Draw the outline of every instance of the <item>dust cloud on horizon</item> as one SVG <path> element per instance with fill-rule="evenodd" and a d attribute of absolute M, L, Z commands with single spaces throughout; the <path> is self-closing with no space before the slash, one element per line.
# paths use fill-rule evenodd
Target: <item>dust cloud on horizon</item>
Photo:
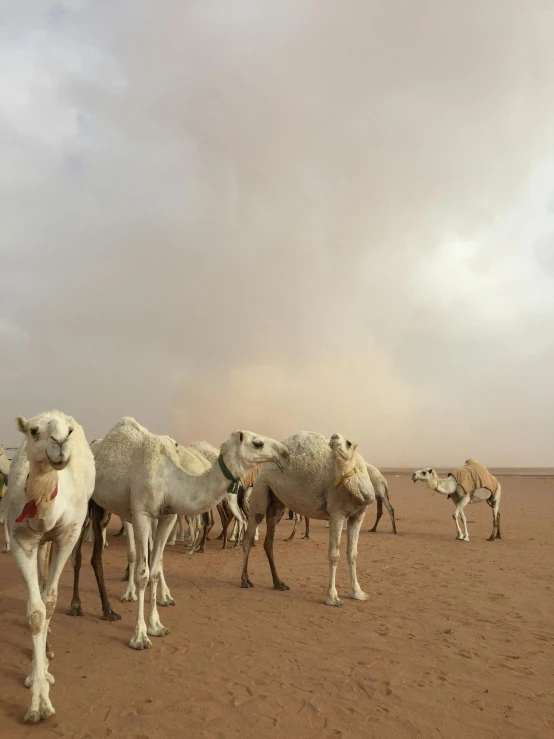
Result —
<path fill-rule="evenodd" d="M 300 429 L 348 435 L 373 464 L 410 466 L 462 464 L 471 455 L 491 466 L 546 466 L 554 464 L 554 147 L 554 7 L 538 0 L 523 6 L 515 0 L 457 3 L 403 0 L 355 2 L 178 2 L 58 0 L 49 4 L 34 0 L 15 6 L 2 1 L 0 109 L 0 192 L 2 279 L 0 322 L 2 407 L 0 441 L 10 446 L 20 443 L 12 418 L 59 406 L 82 423 L 89 439 L 103 436 L 122 415 L 131 415 L 154 432 L 220 444 L 232 429 L 243 427 L 281 439 Z"/>

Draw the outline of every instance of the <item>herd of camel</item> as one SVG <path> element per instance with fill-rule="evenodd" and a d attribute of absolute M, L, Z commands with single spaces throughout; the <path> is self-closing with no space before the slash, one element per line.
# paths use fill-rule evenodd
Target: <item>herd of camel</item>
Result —
<path fill-rule="evenodd" d="M 307 533 L 310 519 L 327 520 L 329 527 L 329 579 L 326 604 L 341 607 L 335 581 L 342 530 L 347 527 L 347 555 L 351 584 L 351 598 L 368 600 L 357 579 L 356 564 L 359 532 L 368 506 L 377 500 L 377 515 L 374 532 L 386 506 L 396 534 L 395 514 L 389 499 L 387 482 L 378 469 L 365 462 L 355 443 L 337 433 L 328 438 L 318 433 L 299 432 L 281 442 L 249 431 L 234 431 L 218 450 L 203 441 L 184 447 L 168 436 L 154 435 L 129 416 L 119 420 L 104 438 L 88 444 L 82 427 L 71 417 L 59 411 L 49 411 L 30 419 L 19 417 L 15 421 L 24 438 L 11 463 L 0 449 L 0 471 L 9 484 L 0 504 L 0 522 L 4 521 L 7 543 L 28 589 L 27 615 L 33 642 L 32 670 L 25 683 L 31 692 L 31 703 L 24 720 L 33 724 L 55 714 L 49 695 L 54 679 L 48 668 L 53 655 L 48 639 L 49 625 L 56 606 L 59 577 L 68 558 L 73 554 L 74 590 L 69 615 L 82 615 L 79 587 L 82 542 L 90 526 L 94 543 L 92 560 L 105 620 L 117 620 L 121 617 L 111 608 L 104 584 L 102 557 L 107 523 L 112 513 L 120 517 L 127 537 L 128 581 L 122 601 L 137 601 L 136 624 L 128 646 L 138 650 L 151 647 L 149 636 L 164 636 L 169 632 L 160 621 L 158 606 L 175 605 L 163 573 L 163 553 L 168 540 L 175 540 L 177 526 L 183 535 L 183 521 L 188 523 L 193 551 L 201 551 L 213 521 L 213 507 L 221 514 L 223 547 L 231 521 L 235 520 L 234 540 L 242 541 L 244 554 L 241 587 L 253 587 L 248 570 L 250 550 L 257 536 L 258 526 L 266 519 L 265 551 L 276 590 L 289 590 L 277 573 L 273 549 L 276 526 L 287 508 L 297 514 L 291 540 L 301 517 L 306 519 Z M 479 461 L 470 459 L 442 480 L 432 468 L 414 471 L 413 481 L 425 481 L 431 489 L 452 499 L 458 540 L 469 541 L 465 505 L 486 500 L 493 512 L 493 531 L 489 540 L 500 538 L 500 483 Z M 146 621 L 144 603 L 146 586 L 150 585 L 150 608 Z"/>

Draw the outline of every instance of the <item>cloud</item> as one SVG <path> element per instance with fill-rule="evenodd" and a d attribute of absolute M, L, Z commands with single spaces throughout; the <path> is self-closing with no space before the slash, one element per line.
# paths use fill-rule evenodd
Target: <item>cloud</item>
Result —
<path fill-rule="evenodd" d="M 531 4 L 524 15 L 517 0 L 482 3 L 324 2 L 235 3 L 128 0 L 119 4 L 81 1 L 10 5 L 0 37 L 0 64 L 9 71 L 0 82 L 0 200 L 3 289 L 0 298 L 0 318 L 29 335 L 26 342 L 12 342 L 0 369 L 2 385 L 11 388 L 0 424 L 1 440 L 14 441 L 12 417 L 59 405 L 81 419 L 90 438 L 102 436 L 122 414 L 133 415 L 152 430 L 218 442 L 238 424 L 281 438 L 297 426 L 347 434 L 387 463 L 447 464 L 477 456 L 492 464 L 551 464 L 554 354 L 551 235 L 554 231 L 554 148 L 550 137 L 554 108 L 554 18 L 541 4 Z"/>

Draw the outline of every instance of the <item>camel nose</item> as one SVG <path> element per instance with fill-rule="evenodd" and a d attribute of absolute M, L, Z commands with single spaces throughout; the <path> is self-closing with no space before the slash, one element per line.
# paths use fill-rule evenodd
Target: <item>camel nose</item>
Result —
<path fill-rule="evenodd" d="M 338 439 L 339 437 L 340 436 L 336 433 L 331 436 L 331 439 Z"/>

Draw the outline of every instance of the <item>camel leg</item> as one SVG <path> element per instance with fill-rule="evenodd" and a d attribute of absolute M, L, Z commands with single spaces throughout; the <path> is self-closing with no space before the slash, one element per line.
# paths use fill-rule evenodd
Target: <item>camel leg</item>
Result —
<path fill-rule="evenodd" d="M 496 493 L 492 497 L 491 505 L 493 518 L 493 528 L 492 533 L 488 540 L 492 541 L 496 538 L 501 539 L 500 526 L 500 519 L 499 508 L 501 489 L 499 485 Z"/>
<path fill-rule="evenodd" d="M 283 591 L 291 589 L 279 578 L 276 569 L 273 552 L 275 531 L 277 525 L 281 519 L 285 509 L 284 504 L 272 493 L 266 515 L 267 528 L 266 535 L 264 542 L 264 548 L 268 561 L 273 579 L 274 589 Z"/>
<path fill-rule="evenodd" d="M 103 569 L 103 543 L 101 525 L 101 521 L 104 514 L 104 509 L 97 504 L 94 500 L 91 500 L 91 505 L 90 509 L 94 535 L 93 550 L 91 562 L 94 571 L 101 600 L 103 615 L 101 620 L 112 621 L 121 620 L 121 616 L 112 609 L 109 601 L 105 585 Z"/>
<path fill-rule="evenodd" d="M 173 546 L 176 544 L 177 528 L 177 522 L 176 520 L 174 527 L 168 540 L 166 544 L 166 546 Z"/>
<path fill-rule="evenodd" d="M 193 550 L 198 553 L 204 553 L 205 549 L 204 547 L 207 536 L 209 523 L 209 514 L 205 512 L 202 516 L 202 534 L 200 542 L 198 546 Z"/>
<path fill-rule="evenodd" d="M 302 539 L 308 539 L 310 538 L 309 533 L 309 525 L 310 519 L 305 517 L 305 533 Z"/>
<path fill-rule="evenodd" d="M 157 608 L 157 589 L 162 569 L 162 562 L 163 552 L 169 535 L 175 522 L 175 515 L 169 515 L 159 519 L 153 547 L 151 568 L 150 575 L 150 611 L 147 629 L 148 634 L 154 636 L 166 636 L 170 631 L 162 625 L 159 616 Z"/>
<path fill-rule="evenodd" d="M 160 596 L 158 600 L 158 605 L 165 607 L 171 606 L 175 606 L 175 601 L 172 597 L 164 577 L 163 568 L 163 554 L 162 556 L 160 566 L 160 576 L 159 580 L 160 588 Z"/>
<path fill-rule="evenodd" d="M 230 536 L 229 537 L 229 541 L 231 542 L 235 542 L 237 538 L 238 530 L 238 520 L 233 515 L 231 519 L 232 520 L 234 521 L 232 531 Z"/>
<path fill-rule="evenodd" d="M 8 553 L 11 551 L 10 540 L 10 532 L 8 523 L 8 519 L 4 521 L 4 526 L 5 542 L 4 547 L 2 551 L 2 553 Z"/>
<path fill-rule="evenodd" d="M 368 600 L 369 596 L 361 590 L 357 577 L 356 565 L 358 552 L 357 548 L 360 530 L 365 516 L 366 508 L 364 507 L 347 519 L 347 561 L 350 569 L 351 587 L 351 598 L 364 601 Z"/>
<path fill-rule="evenodd" d="M 373 527 L 368 531 L 374 534 L 377 530 L 377 526 L 383 514 L 383 500 L 377 493 L 376 495 L 377 511 L 376 515 L 376 519 Z"/>
<path fill-rule="evenodd" d="M 79 591 L 79 584 L 82 555 L 82 546 L 87 526 L 87 522 L 85 519 L 85 523 L 83 526 L 79 537 L 76 543 L 72 554 L 74 573 L 74 578 L 73 595 L 70 607 L 67 612 L 68 615 L 73 616 L 83 616 L 82 606 Z"/>
<path fill-rule="evenodd" d="M 176 538 L 178 542 L 184 541 L 185 537 L 184 516 L 183 514 L 177 516 L 177 521 L 179 532 Z"/>
<path fill-rule="evenodd" d="M 52 551 L 52 541 L 39 543 L 37 557 L 38 575 L 39 587 L 42 593 L 48 579 L 49 567 Z M 49 629 L 47 628 L 45 632 L 45 651 L 47 660 L 52 660 L 55 656 L 48 638 Z"/>
<path fill-rule="evenodd" d="M 216 507 L 220 518 L 222 529 L 217 539 L 218 540 L 224 539 L 224 531 L 225 527 L 226 515 L 223 508 L 223 504 L 219 503 Z M 224 548 L 226 547 L 221 547 Z"/>
<path fill-rule="evenodd" d="M 12 552 L 17 565 L 25 581 L 28 590 L 27 613 L 33 644 L 32 669 L 30 676 L 26 679 L 25 685 L 31 689 L 31 705 L 24 718 L 25 722 L 36 723 L 42 719 L 54 715 L 55 711 L 49 699 L 49 683 L 47 675 L 47 669 L 45 649 L 45 635 L 47 618 L 46 607 L 40 593 L 38 574 L 38 540 L 26 540 L 24 549 L 14 536 Z"/>
<path fill-rule="evenodd" d="M 295 536 L 296 532 L 297 529 L 302 518 L 300 514 L 295 513 L 294 516 L 294 522 L 293 529 L 289 537 L 283 540 L 289 542 L 293 540 Z"/>
<path fill-rule="evenodd" d="M 455 504 L 455 510 L 453 514 L 453 518 L 456 524 L 457 530 L 457 539 L 465 541 L 469 541 L 469 537 L 467 529 L 467 522 L 463 510 L 465 506 L 469 503 L 470 499 L 470 495 L 464 494 L 458 504 Z M 462 515 L 462 520 L 464 524 L 464 529 L 463 533 L 459 523 L 458 518 L 461 513 Z"/>
<path fill-rule="evenodd" d="M 92 522 L 89 518 L 88 524 L 86 526 L 86 532 L 84 540 L 87 543 L 92 543 L 94 539 L 94 536 Z"/>
<path fill-rule="evenodd" d="M 231 519 L 227 516 L 226 512 L 220 513 L 222 521 L 223 526 L 221 534 L 221 538 L 223 538 L 223 544 L 222 549 L 226 549 L 227 539 L 228 541 L 227 533 L 229 524 Z"/>
<path fill-rule="evenodd" d="M 124 531 L 125 531 L 124 526 L 123 520 L 120 517 L 120 524 L 121 524 L 120 528 L 118 532 L 114 534 L 115 537 L 119 537 L 123 535 Z"/>
<path fill-rule="evenodd" d="M 137 557 L 135 571 L 135 581 L 137 592 L 137 617 L 134 632 L 129 642 L 130 647 L 137 650 L 149 649 L 152 645 L 147 635 L 146 623 L 144 617 L 144 594 L 150 578 L 150 573 L 148 564 L 149 540 L 152 530 L 152 520 L 147 514 L 137 511 L 133 513 L 133 532 Z"/>
<path fill-rule="evenodd" d="M 136 552 L 135 541 L 133 534 L 133 528 L 131 524 L 127 522 L 124 522 L 124 526 L 127 536 L 127 558 L 128 562 L 127 567 L 127 576 L 128 584 L 124 593 L 120 598 L 120 602 L 133 602 L 137 600 L 136 586 L 135 581 Z"/>
<path fill-rule="evenodd" d="M 235 543 L 233 548 L 238 548 L 240 545 L 244 537 L 243 527 L 243 523 L 240 519 L 236 519 L 236 528 Z"/>
<path fill-rule="evenodd" d="M 397 534 L 394 509 L 391 504 L 389 499 L 386 496 L 383 500 L 383 503 L 387 509 L 391 519 L 393 534 Z"/>
<path fill-rule="evenodd" d="M 246 531 L 243 541 L 243 568 L 241 578 L 241 588 L 250 588 L 255 587 L 248 577 L 248 563 L 250 551 L 253 545 L 254 536 L 259 524 L 263 521 L 264 513 L 250 514 Z"/>
<path fill-rule="evenodd" d="M 326 604 L 333 606 L 342 606 L 343 602 L 339 599 L 335 583 L 336 571 L 340 557 L 340 543 L 343 527 L 346 519 L 343 513 L 331 513 L 329 520 L 329 583 Z"/>

